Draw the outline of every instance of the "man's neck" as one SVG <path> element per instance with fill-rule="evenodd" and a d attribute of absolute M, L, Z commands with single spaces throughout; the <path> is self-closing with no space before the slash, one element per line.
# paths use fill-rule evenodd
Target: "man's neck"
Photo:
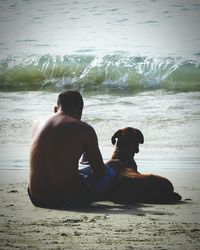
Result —
<path fill-rule="evenodd" d="M 80 120 L 81 120 L 81 115 L 75 114 L 77 113 L 67 111 L 59 110 L 58 113 L 59 114 L 66 116 L 69 116 L 75 119 Z"/>

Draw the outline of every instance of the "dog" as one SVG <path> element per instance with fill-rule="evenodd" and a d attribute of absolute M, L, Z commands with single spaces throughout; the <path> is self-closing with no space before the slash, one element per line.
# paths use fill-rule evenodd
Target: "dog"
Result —
<path fill-rule="evenodd" d="M 118 171 L 118 180 L 115 186 L 109 192 L 109 199 L 115 202 L 125 203 L 129 202 L 152 203 L 172 203 L 180 201 L 182 199 L 180 195 L 174 192 L 174 188 L 171 182 L 167 179 L 163 177 L 158 175 L 148 174 L 142 174 L 138 172 L 137 165 L 134 159 L 134 155 L 139 152 L 139 144 L 144 144 L 144 137 L 141 131 L 135 128 L 130 127 L 126 127 L 115 132 L 111 139 L 113 145 L 116 145 L 115 149 L 110 161 L 106 162 L 115 169 L 121 167 Z"/>

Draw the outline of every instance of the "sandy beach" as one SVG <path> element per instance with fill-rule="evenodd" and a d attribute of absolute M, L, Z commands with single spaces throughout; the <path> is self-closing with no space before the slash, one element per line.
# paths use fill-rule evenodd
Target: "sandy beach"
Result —
<path fill-rule="evenodd" d="M 139 204 L 125 205 L 114 204 L 110 202 L 99 202 L 95 203 L 85 210 L 67 211 L 63 211 L 37 208 L 32 205 L 27 195 L 26 191 L 28 180 L 28 170 L 1 170 L 0 183 L 0 232 L 0 249 L 92 249 L 187 249 L 200 249 L 200 187 L 199 183 L 200 175 L 200 171 L 185 170 L 181 172 L 176 170 L 164 170 L 157 173 L 168 178 L 173 182 L 176 191 L 182 195 L 182 202 L 170 205 Z"/>

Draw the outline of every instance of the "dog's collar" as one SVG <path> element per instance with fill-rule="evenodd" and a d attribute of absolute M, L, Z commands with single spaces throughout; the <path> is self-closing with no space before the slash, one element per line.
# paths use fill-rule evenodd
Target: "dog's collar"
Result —
<path fill-rule="evenodd" d="M 127 150 L 120 149 L 118 146 L 116 146 L 115 151 L 118 153 L 124 153 L 128 155 L 134 155 L 135 153 L 127 151 Z"/>
<path fill-rule="evenodd" d="M 129 162 L 128 161 L 133 159 L 134 158 L 134 154 L 136 153 L 130 152 L 129 152 L 126 150 L 119 149 L 119 147 L 116 147 L 114 153 L 114 155 L 118 156 L 120 158 L 117 158 L 121 160 L 121 158 L 125 159 L 125 161 Z"/>
<path fill-rule="evenodd" d="M 126 150 L 122 150 L 117 147 L 116 147 L 112 157 L 112 159 L 118 159 L 120 162 L 121 166 L 132 168 L 137 171 L 137 165 L 134 159 L 134 155 L 135 153 L 124 151 Z"/>

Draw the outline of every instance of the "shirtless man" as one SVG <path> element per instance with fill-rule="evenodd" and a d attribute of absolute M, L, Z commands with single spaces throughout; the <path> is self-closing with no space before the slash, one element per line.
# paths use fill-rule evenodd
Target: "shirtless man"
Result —
<path fill-rule="evenodd" d="M 57 207 L 83 205 L 81 204 L 92 202 L 87 198 L 88 186 L 96 192 L 100 192 L 104 190 L 114 181 L 116 174 L 110 167 L 105 165 L 103 161 L 102 156 L 99 149 L 97 137 L 94 129 L 89 125 L 81 120 L 83 105 L 83 99 L 79 92 L 70 90 L 61 93 L 58 97 L 57 104 L 54 108 L 55 114 L 45 121 L 38 124 L 34 130 L 33 134 L 33 138 L 30 155 L 30 178 L 28 191 L 30 199 L 35 206 L 55 208 Z M 79 170 L 79 160 L 84 151 L 90 166 L 85 169 Z M 91 182 L 85 182 L 81 176 L 86 177 L 85 173 L 90 173 L 88 180 L 92 178 L 93 186 Z"/>

